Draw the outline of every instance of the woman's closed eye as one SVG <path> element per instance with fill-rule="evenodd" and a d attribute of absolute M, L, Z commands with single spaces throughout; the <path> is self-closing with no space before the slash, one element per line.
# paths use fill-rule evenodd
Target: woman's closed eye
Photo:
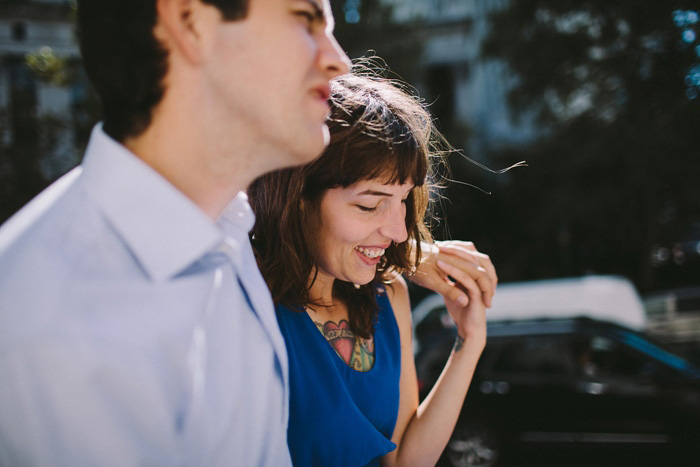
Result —
<path fill-rule="evenodd" d="M 369 206 L 362 204 L 355 204 L 355 206 L 364 212 L 374 212 L 378 210 L 381 205 L 381 203 L 378 204 L 374 206 Z M 401 199 L 401 204 L 406 205 L 408 201 L 408 197 L 406 198 Z"/>

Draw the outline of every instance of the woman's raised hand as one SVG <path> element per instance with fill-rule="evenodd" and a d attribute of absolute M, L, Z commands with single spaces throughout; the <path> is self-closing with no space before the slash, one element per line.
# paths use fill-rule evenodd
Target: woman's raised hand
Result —
<path fill-rule="evenodd" d="M 467 305 L 476 292 L 472 283 L 476 284 L 481 296 L 481 300 L 487 308 L 491 306 L 498 280 L 495 268 L 488 255 L 479 252 L 472 242 L 460 241 L 441 241 L 434 244 L 421 244 L 423 257 L 417 270 L 409 278 L 412 282 L 438 293 L 448 300 L 463 306 Z"/>

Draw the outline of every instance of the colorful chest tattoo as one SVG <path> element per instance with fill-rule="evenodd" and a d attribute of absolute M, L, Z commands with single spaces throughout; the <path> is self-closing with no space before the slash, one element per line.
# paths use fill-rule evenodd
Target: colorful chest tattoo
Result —
<path fill-rule="evenodd" d="M 366 339 L 355 335 L 351 330 L 347 320 L 341 320 L 338 324 L 330 320 L 323 324 L 315 321 L 313 322 L 329 343 L 344 362 L 356 371 L 364 372 L 369 371 L 373 367 L 375 356 L 375 350 L 373 338 Z"/>

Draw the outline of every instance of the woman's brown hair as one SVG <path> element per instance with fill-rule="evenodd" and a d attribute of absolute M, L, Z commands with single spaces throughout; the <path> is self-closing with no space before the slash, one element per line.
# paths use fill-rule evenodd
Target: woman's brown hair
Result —
<path fill-rule="evenodd" d="M 330 144 L 319 158 L 304 166 L 280 170 L 260 177 L 249 188 L 249 196 L 256 218 L 251 238 L 262 273 L 270 288 L 274 302 L 302 311 L 305 305 L 324 306 L 313 302 L 309 294 L 310 286 L 315 278 L 316 268 L 310 247 L 314 241 L 314 232 L 309 231 L 305 210 L 318 207 L 325 191 L 332 188 L 349 186 L 359 181 L 379 178 L 388 183 L 403 183 L 410 181 L 415 184 L 406 201 L 406 225 L 409 241 L 391 245 L 378 265 L 375 277 L 369 284 L 358 286 L 338 280 L 334 282 L 334 295 L 344 301 L 348 308 L 350 327 L 355 334 L 367 338 L 371 336 L 377 314 L 376 293 L 379 283 L 390 283 L 395 274 L 413 270 L 420 259 L 420 242 L 432 240 L 424 219 L 428 209 L 433 170 L 431 159 L 440 153 L 441 136 L 434 130 L 431 117 L 420 100 L 409 93 L 396 82 L 373 76 L 351 74 L 336 78 L 331 83 L 331 114 L 328 120 Z"/>

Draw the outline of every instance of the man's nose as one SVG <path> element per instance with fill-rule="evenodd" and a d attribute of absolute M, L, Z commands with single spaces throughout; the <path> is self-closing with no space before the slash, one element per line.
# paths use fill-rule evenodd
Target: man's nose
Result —
<path fill-rule="evenodd" d="M 332 33 L 327 31 L 319 50 L 320 56 L 320 65 L 326 74 L 328 79 L 348 73 L 352 65 L 350 60 L 346 54 L 342 49 Z"/>

